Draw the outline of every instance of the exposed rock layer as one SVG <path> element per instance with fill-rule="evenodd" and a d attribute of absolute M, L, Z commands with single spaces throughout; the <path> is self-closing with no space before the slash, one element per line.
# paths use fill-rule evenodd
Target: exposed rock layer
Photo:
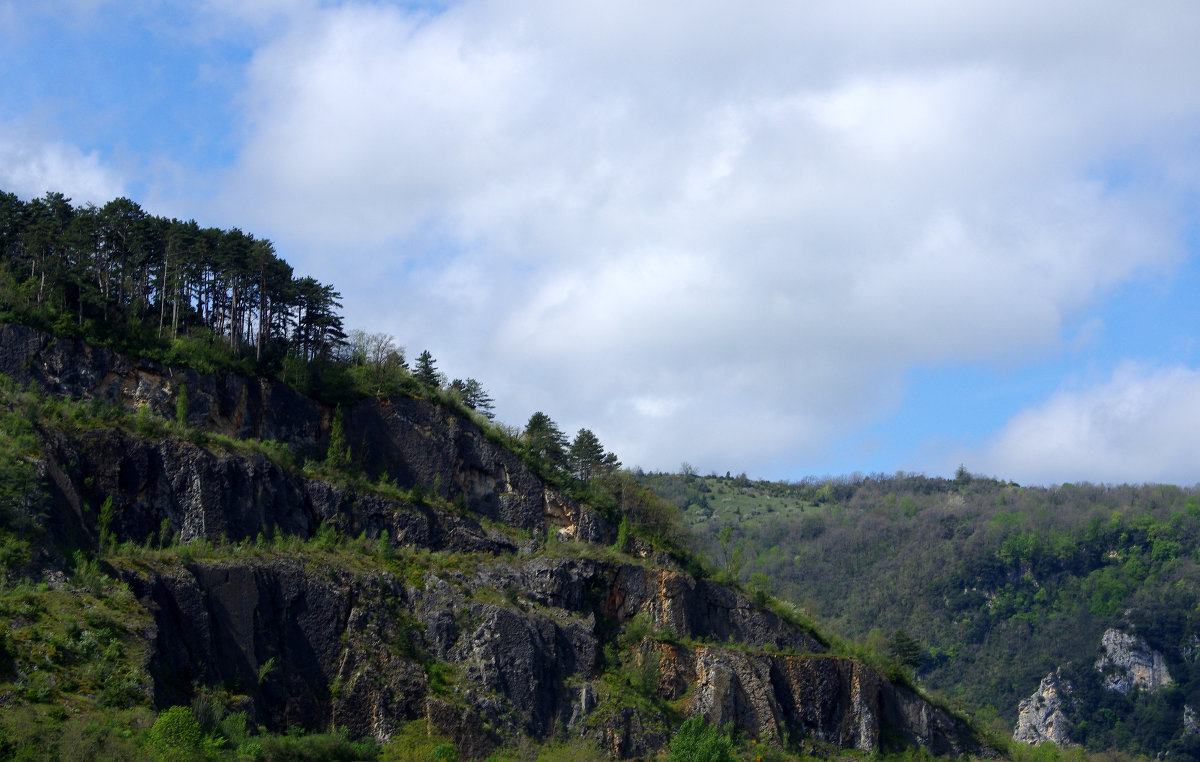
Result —
<path fill-rule="evenodd" d="M 100 534 L 95 507 L 112 498 L 112 522 L 104 529 L 113 540 L 157 545 L 168 539 L 235 542 L 276 535 L 313 538 L 323 526 L 374 542 L 358 562 L 330 563 L 314 552 L 289 560 L 273 550 L 208 560 L 121 562 L 116 569 L 153 616 L 150 663 L 157 707 L 189 702 L 198 685 L 220 686 L 245 695 L 254 722 L 273 728 L 346 726 L 352 734 L 387 739 L 406 720 L 424 717 L 453 739 L 465 757 L 479 758 L 516 732 L 544 739 L 562 730 L 594 739 L 619 758 L 651 754 L 670 738 L 659 704 L 624 700 L 621 674 L 653 667 L 655 678 L 635 689 L 769 742 L 808 738 L 846 748 L 871 750 L 885 742 L 920 743 L 940 753 L 989 752 L 969 728 L 856 661 L 829 656 L 819 639 L 731 589 L 666 566 L 601 552 L 616 534 L 600 514 L 547 487 L 524 463 L 465 420 L 420 398 L 357 402 L 342 413 L 353 460 L 368 477 L 437 495 L 442 500 L 396 500 L 316 480 L 262 455 L 220 450 L 175 437 L 147 439 L 116 428 L 43 433 L 44 466 L 54 497 L 52 529 L 62 547 L 96 545 Z M 180 388 L 187 386 L 189 423 L 233 436 L 276 440 L 300 456 L 321 457 L 334 411 L 275 383 L 134 363 L 109 351 L 15 327 L 0 327 L 0 372 L 67 398 L 106 400 L 173 418 Z M 548 554 L 541 541 L 549 530 L 578 544 L 570 554 Z M 654 630 L 636 649 L 618 648 L 635 620 Z"/>

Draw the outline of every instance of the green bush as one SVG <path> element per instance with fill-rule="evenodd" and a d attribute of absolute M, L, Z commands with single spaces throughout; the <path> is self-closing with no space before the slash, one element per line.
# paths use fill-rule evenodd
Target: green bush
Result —
<path fill-rule="evenodd" d="M 731 737 L 706 721 L 702 716 L 696 716 L 686 720 L 670 743 L 669 762 L 734 762 Z"/>
<path fill-rule="evenodd" d="M 187 759 L 196 755 L 200 750 L 202 738 L 202 731 L 191 709 L 184 706 L 173 706 L 159 715 L 147 734 L 147 745 L 156 758 L 164 761 L 169 760 Z"/>
<path fill-rule="evenodd" d="M 628 520 L 626 516 L 622 516 L 618 528 L 617 537 L 612 547 L 615 552 L 622 553 L 628 552 L 631 538 L 631 532 Z"/>
<path fill-rule="evenodd" d="M 438 745 L 431 750 L 427 757 L 427 762 L 458 762 L 459 756 L 457 749 L 452 743 L 446 742 Z"/>
<path fill-rule="evenodd" d="M 343 730 L 335 733 L 292 734 L 272 736 L 266 735 L 258 737 L 257 746 L 261 749 L 262 757 L 268 760 L 287 760 L 291 762 L 349 762 L 361 760 L 373 760 L 379 758 L 379 749 L 373 740 L 369 738 L 359 741 L 350 741 Z"/>

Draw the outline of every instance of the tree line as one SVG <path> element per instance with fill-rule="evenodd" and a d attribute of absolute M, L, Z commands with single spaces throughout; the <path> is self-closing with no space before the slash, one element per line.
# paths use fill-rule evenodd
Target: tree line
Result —
<path fill-rule="evenodd" d="M 233 355 L 276 364 L 289 354 L 305 361 L 331 357 L 345 342 L 339 292 L 310 277 L 295 276 L 292 267 L 277 255 L 273 243 L 235 228 L 225 230 L 150 214 L 128 198 L 118 198 L 99 207 L 90 203 L 75 207 L 64 194 L 52 192 L 26 202 L 11 193 L 0 191 L 0 306 L 6 318 L 52 330 L 55 334 L 101 340 L 132 332 L 142 341 L 188 336 L 226 345 Z"/>

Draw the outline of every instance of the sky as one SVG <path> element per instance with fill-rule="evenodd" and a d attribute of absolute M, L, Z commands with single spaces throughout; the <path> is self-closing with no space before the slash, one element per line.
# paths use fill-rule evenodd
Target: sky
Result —
<path fill-rule="evenodd" d="M 411 357 L 428 348 L 449 378 L 477 378 L 495 399 L 498 419 L 519 428 L 535 410 L 547 413 L 568 435 L 587 427 L 629 467 L 784 479 L 902 471 L 949 477 L 957 468 L 1026 484 L 1165 482 L 1191 487 L 1200 482 L 1200 188 L 1200 5 L 1183 2 L 883 2 L 473 0 L 411 3 L 356 0 L 0 0 L 0 188 L 27 199 L 58 190 L 80 204 L 127 196 L 152 213 L 267 237 L 294 268 L 341 291 L 347 327 L 392 335 Z"/>

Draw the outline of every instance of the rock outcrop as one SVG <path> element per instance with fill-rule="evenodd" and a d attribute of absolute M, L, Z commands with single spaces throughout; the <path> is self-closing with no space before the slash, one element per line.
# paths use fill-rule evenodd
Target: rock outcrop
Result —
<path fill-rule="evenodd" d="M 402 488 L 419 487 L 479 515 L 538 534 L 555 525 L 572 539 L 609 543 L 616 531 L 595 513 L 545 485 L 517 456 L 490 440 L 474 424 L 423 399 L 404 396 L 381 400 L 370 398 L 343 410 L 345 435 L 353 462 L 373 480 L 385 478 Z M 53 395 L 79 400 L 96 400 L 149 410 L 166 419 L 174 419 L 177 396 L 186 387 L 189 423 L 219 434 L 277 442 L 298 457 L 323 458 L 335 409 L 316 403 L 281 383 L 226 374 L 205 375 L 152 362 L 135 363 L 106 349 L 71 340 L 57 340 L 23 326 L 0 326 L 0 372 L 23 385 L 32 383 Z M 173 454 L 154 442 L 138 447 L 106 474 L 126 481 L 113 498 L 134 494 L 143 504 L 154 503 L 160 513 L 172 513 L 172 528 L 186 539 L 198 535 L 218 539 L 221 529 L 208 529 L 212 515 L 180 514 L 181 506 L 212 505 L 214 513 L 239 514 L 221 506 L 225 489 L 256 491 L 270 480 L 270 487 L 281 487 L 263 458 L 242 475 L 229 468 L 230 458 L 208 459 L 180 445 Z M 296 504 L 285 496 L 271 506 L 254 506 L 254 512 L 290 509 Z M 120 448 L 131 443 L 111 441 L 99 444 Z M 189 469 L 186 475 L 175 467 L 182 464 Z M 83 442 L 85 452 L 94 442 Z"/>
<path fill-rule="evenodd" d="M 1137 690 L 1153 693 L 1171 684 L 1172 680 L 1162 654 L 1152 649 L 1139 637 L 1110 627 L 1102 634 L 1101 643 L 1104 653 L 1094 664 L 1105 689 L 1127 694 Z M 1072 745 L 1070 737 L 1071 725 L 1069 717 L 1073 704 L 1071 693 L 1074 689 L 1072 683 L 1063 677 L 1061 668 L 1043 678 L 1037 690 L 1028 698 L 1021 701 L 1018 708 L 1018 720 L 1013 736 L 1014 740 L 1035 745 L 1048 742 L 1064 747 Z M 1186 726 L 1189 709 L 1185 706 L 1184 721 Z"/>
<path fill-rule="evenodd" d="M 1022 700 L 1019 706 L 1018 721 L 1013 737 L 1015 741 L 1036 745 L 1048 742 L 1064 748 L 1072 744 L 1069 735 L 1071 725 L 1068 716 L 1071 704 L 1072 684 L 1056 670 L 1043 678 L 1037 690 L 1028 698 Z"/>
<path fill-rule="evenodd" d="M 146 436 L 118 427 L 49 427 L 42 431 L 43 468 L 53 500 L 48 532 L 58 547 L 97 547 L 101 536 L 151 549 L 177 542 L 176 552 L 111 555 L 107 571 L 122 578 L 149 614 L 149 666 L 156 708 L 188 703 L 206 685 L 239 695 L 253 723 L 274 729 L 346 727 L 352 735 L 388 739 L 407 720 L 423 718 L 452 738 L 465 758 L 481 758 L 514 733 L 544 739 L 563 732 L 594 739 L 616 757 L 652 755 L 669 740 L 668 713 L 700 714 L 771 744 L 804 739 L 865 752 L 890 744 L 920 744 L 938 753 L 993 754 L 967 725 L 853 659 L 831 656 L 821 638 L 728 587 L 691 575 L 670 558 L 640 546 L 629 556 L 607 550 L 616 532 L 602 514 L 549 487 L 525 463 L 468 421 L 421 398 L 368 399 L 342 409 L 343 426 L 360 479 L 353 487 L 307 476 L 295 459 L 323 457 L 335 411 L 278 384 L 133 362 L 101 349 L 10 326 L 0 328 L 0 372 L 55 395 L 141 407 L 172 420 L 181 387 L 187 388 L 188 422 L 233 437 L 275 440 L 272 448 L 227 446 L 202 437 Z M 649 633 L 636 644 L 627 633 L 640 629 Z"/>
<path fill-rule="evenodd" d="M 1110 628 L 1102 635 L 1102 643 L 1105 653 L 1095 662 L 1095 668 L 1103 674 L 1105 688 L 1125 693 L 1138 689 L 1150 692 L 1155 692 L 1170 684 L 1172 680 L 1162 654 L 1150 648 L 1141 638 Z"/>

